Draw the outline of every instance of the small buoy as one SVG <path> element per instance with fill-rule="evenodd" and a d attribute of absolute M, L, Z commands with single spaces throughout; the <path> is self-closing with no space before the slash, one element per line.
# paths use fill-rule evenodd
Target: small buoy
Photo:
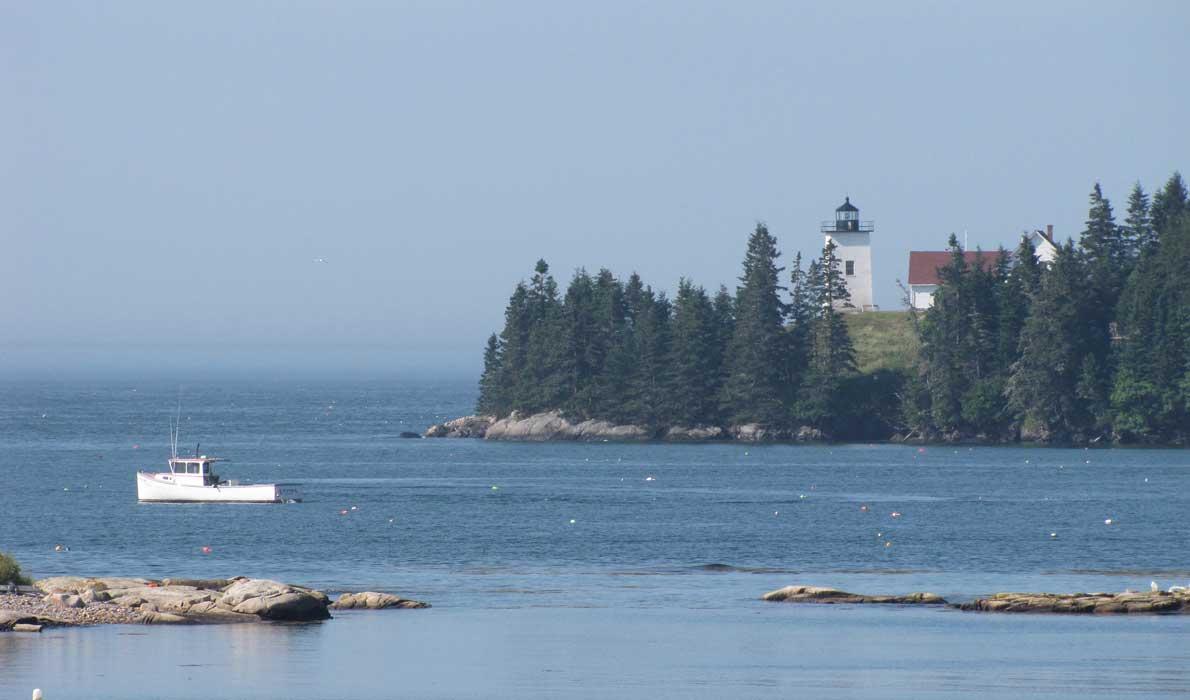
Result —
<path fill-rule="evenodd" d="M 773 515 L 776 516 L 780 515 L 779 514 L 779 511 L 774 511 Z"/>
<path fill-rule="evenodd" d="M 884 543 L 884 545 L 887 549 L 887 547 L 891 547 L 892 545 L 891 541 L 887 541 L 887 539 Z"/>
<path fill-rule="evenodd" d="M 869 507 L 865 504 L 860 507 L 861 512 L 869 512 Z"/>
<path fill-rule="evenodd" d="M 651 476 L 647 476 L 644 480 L 647 482 L 651 482 L 656 480 L 656 478 L 655 477 L 650 475 Z"/>
<path fill-rule="evenodd" d="M 1056 532 L 1050 532 L 1049 535 L 1051 539 L 1056 539 L 1058 535 L 1057 534 Z"/>
<path fill-rule="evenodd" d="M 340 510 L 339 514 L 342 516 L 344 516 L 348 515 L 349 511 L 345 509 L 341 510 Z"/>
<path fill-rule="evenodd" d="M 876 535 L 877 538 L 881 538 L 883 533 L 882 532 L 878 532 Z"/>
<path fill-rule="evenodd" d="M 491 488 L 492 491 L 496 491 L 499 490 L 499 486 L 495 485 L 492 485 Z"/>
<path fill-rule="evenodd" d="M 354 506 L 351 506 L 350 510 L 354 511 L 358 510 L 358 507 L 353 505 Z"/>
<path fill-rule="evenodd" d="M 927 451 L 925 447 L 919 447 L 917 451 L 920 454 L 926 453 L 926 451 Z"/>
<path fill-rule="evenodd" d="M 210 546 L 202 546 L 201 550 L 203 554 L 211 554 L 212 550 Z"/>
<path fill-rule="evenodd" d="M 1149 480 L 1146 476 L 1146 478 L 1144 478 L 1144 482 L 1147 483 L 1149 482 Z"/>
<path fill-rule="evenodd" d="M 67 551 L 64 545 L 60 544 L 56 544 L 54 547 L 54 551 L 56 552 L 60 552 Z"/>
<path fill-rule="evenodd" d="M 135 450 L 140 448 L 139 444 L 134 444 L 131 448 Z"/>
<path fill-rule="evenodd" d="M 747 451 L 745 451 L 744 455 L 747 456 L 749 455 L 749 452 Z"/>
<path fill-rule="evenodd" d="M 901 517 L 901 513 L 897 511 L 894 511 L 890 514 L 892 518 L 899 518 Z"/>
<path fill-rule="evenodd" d="M 806 495 L 804 494 L 799 494 L 799 499 L 800 499 L 804 500 L 806 497 Z"/>
<path fill-rule="evenodd" d="M 388 521 L 390 524 L 395 522 L 395 518 L 389 518 Z"/>
<path fill-rule="evenodd" d="M 1104 520 L 1104 524 L 1109 526 L 1113 524 L 1113 519 L 1109 518 Z"/>
<path fill-rule="evenodd" d="M 65 487 L 64 486 L 63 491 L 68 491 L 70 490 L 69 487 Z"/>
<path fill-rule="evenodd" d="M 571 520 L 570 518 L 569 524 L 573 525 L 574 524 L 576 523 L 576 520 L 572 518 Z"/>

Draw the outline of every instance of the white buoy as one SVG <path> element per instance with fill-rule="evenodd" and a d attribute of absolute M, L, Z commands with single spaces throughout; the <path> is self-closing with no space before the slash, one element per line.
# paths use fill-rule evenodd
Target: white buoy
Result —
<path fill-rule="evenodd" d="M 1106 518 L 1104 522 L 1105 525 L 1109 525 L 1109 526 L 1113 524 L 1113 519 L 1110 518 Z"/>
<path fill-rule="evenodd" d="M 1051 532 L 1050 534 L 1050 538 L 1052 539 L 1056 539 L 1058 536 L 1056 532 Z"/>
<path fill-rule="evenodd" d="M 575 519 L 570 519 L 569 524 L 573 525 L 577 522 L 576 521 Z"/>

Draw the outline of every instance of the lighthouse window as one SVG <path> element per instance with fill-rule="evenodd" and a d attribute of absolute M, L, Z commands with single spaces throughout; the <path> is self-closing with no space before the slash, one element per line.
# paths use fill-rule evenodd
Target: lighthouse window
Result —
<path fill-rule="evenodd" d="M 854 276 L 854 261 L 848 260 L 845 263 L 845 274 L 849 276 Z"/>

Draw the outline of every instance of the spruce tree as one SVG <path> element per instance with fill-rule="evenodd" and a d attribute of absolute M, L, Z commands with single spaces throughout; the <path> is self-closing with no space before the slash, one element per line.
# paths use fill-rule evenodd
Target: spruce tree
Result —
<path fill-rule="evenodd" d="M 522 375 L 522 389 L 519 408 L 529 413 L 563 408 L 573 395 L 573 382 L 574 362 L 569 335 L 570 329 L 565 317 L 556 282 L 550 273 L 545 260 L 539 260 L 529 286 L 526 301 L 526 306 L 530 321 L 526 362 Z"/>
<path fill-rule="evenodd" d="M 1069 241 L 1060 250 L 1051 267 L 1042 274 L 1040 290 L 1035 299 L 1021 336 L 1021 356 L 1014 366 L 1008 384 L 1009 402 L 1032 434 L 1049 439 L 1068 440 L 1081 436 L 1090 425 L 1090 413 L 1077 392 L 1094 339 L 1089 339 L 1088 306 L 1095 303 L 1088 288 L 1087 266 Z"/>
<path fill-rule="evenodd" d="M 1134 260 L 1138 258 L 1143 251 L 1151 249 L 1156 244 L 1156 238 L 1150 214 L 1150 202 L 1140 183 L 1136 182 L 1131 190 L 1128 203 L 1127 214 L 1123 228 L 1125 234 L 1130 257 Z"/>
<path fill-rule="evenodd" d="M 769 426 L 781 426 L 785 421 L 785 411 L 781 399 L 783 393 L 781 381 L 784 358 L 783 328 L 784 308 L 779 296 L 780 292 L 777 242 L 764 224 L 759 224 L 749 239 L 735 305 L 735 324 L 727 359 L 728 370 L 720 400 L 726 419 L 733 424 L 757 423 Z"/>
<path fill-rule="evenodd" d="M 807 279 L 813 316 L 811 320 L 807 352 L 807 364 L 799 392 L 799 398 L 795 413 L 800 420 L 831 434 L 837 433 L 849 416 L 846 410 L 848 403 L 842 392 L 843 383 L 856 372 L 855 354 L 846 321 L 839 309 L 853 308 L 832 240 L 828 240 L 822 252 L 822 258 L 812 263 Z"/>
<path fill-rule="evenodd" d="M 528 292 L 527 286 L 523 282 L 517 284 L 505 310 L 505 324 L 500 336 L 501 360 L 498 376 L 496 394 L 501 398 L 502 404 L 508 411 L 524 410 L 524 403 L 528 397 L 528 365 L 529 337 L 533 322 L 529 309 Z"/>
<path fill-rule="evenodd" d="M 670 408 L 668 392 L 670 385 L 670 316 L 671 306 L 664 293 L 654 294 L 651 288 L 645 287 L 641 294 L 635 320 L 635 348 L 636 352 L 631 392 L 634 402 L 628 407 L 633 423 L 657 429 L 666 423 Z"/>
<path fill-rule="evenodd" d="M 1096 181 L 1090 196 L 1090 207 L 1085 229 L 1081 236 L 1079 245 L 1087 262 L 1101 312 L 1101 321 L 1105 327 L 1110 320 L 1125 278 L 1129 259 L 1127 243 L 1120 229 L 1116 224 L 1109 200 L 1103 196 L 1100 185 Z"/>
<path fill-rule="evenodd" d="M 501 383 L 502 373 L 502 352 L 498 336 L 494 333 L 489 336 L 484 352 L 484 367 L 479 384 L 479 394 L 476 411 L 479 415 L 502 416 L 508 412 L 508 401 Z"/>
<path fill-rule="evenodd" d="M 1180 173 L 1175 171 L 1166 183 L 1163 189 L 1158 191 L 1154 197 L 1151 209 L 1151 223 L 1158 237 L 1172 229 L 1189 208 L 1187 188 Z"/>
<path fill-rule="evenodd" d="M 674 300 L 671 330 L 670 386 L 667 393 L 669 398 L 669 417 L 674 424 L 689 426 L 698 425 L 713 425 L 718 422 L 717 397 L 718 381 L 717 334 L 713 306 L 704 289 L 683 278 L 679 283 L 678 292 Z"/>

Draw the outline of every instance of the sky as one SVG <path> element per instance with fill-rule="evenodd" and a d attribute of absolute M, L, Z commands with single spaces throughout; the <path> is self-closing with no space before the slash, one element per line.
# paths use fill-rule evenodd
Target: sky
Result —
<path fill-rule="evenodd" d="M 0 376 L 233 371 L 254 374 L 475 374 L 486 336 L 499 328 L 511 288 L 544 257 L 563 285 L 578 267 L 639 274 L 657 289 L 673 290 L 683 275 L 709 288 L 736 285 L 748 233 L 762 220 L 778 238 L 784 259 L 820 253 L 819 226 L 847 196 L 873 221 L 874 295 L 882 309 L 897 309 L 910 250 L 941 250 L 952 231 L 973 247 L 1014 246 L 1022 231 L 1053 224 L 1058 237 L 1078 236 L 1096 180 L 1121 213 L 1133 182 L 1157 189 L 1174 170 L 1190 168 L 1189 2 L 599 2 L 434 2 L 0 3 Z"/>

